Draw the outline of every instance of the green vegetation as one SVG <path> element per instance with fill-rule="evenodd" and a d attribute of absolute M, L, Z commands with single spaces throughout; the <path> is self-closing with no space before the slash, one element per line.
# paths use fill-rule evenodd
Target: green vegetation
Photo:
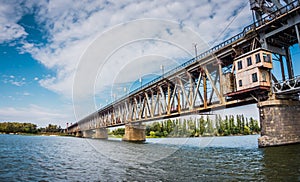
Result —
<path fill-rule="evenodd" d="M 199 119 L 193 119 L 195 120 L 189 119 L 190 120 L 185 119 L 181 119 L 169 120 L 161 122 L 155 122 L 150 124 L 146 126 L 146 136 L 151 137 L 189 137 L 210 136 L 216 136 L 239 135 L 244 135 L 255 134 L 259 133 L 260 129 L 257 120 L 255 120 L 251 117 L 248 123 L 248 118 L 246 118 L 242 115 L 237 115 L 236 117 L 232 116 L 227 116 L 223 120 L 220 115 L 216 115 L 214 122 L 208 115 L 205 119 L 202 115 Z"/>
<path fill-rule="evenodd" d="M 116 129 L 111 131 L 107 134 L 113 137 L 121 138 L 125 133 L 125 128 L 118 128 Z"/>
<path fill-rule="evenodd" d="M 34 134 L 38 132 L 37 127 L 37 125 L 29 123 L 25 123 L 11 122 L 3 122 L 5 123 L 0 123 L 0 132 L 3 133 L 27 133 Z"/>
<path fill-rule="evenodd" d="M 150 138 L 169 137 L 188 137 L 211 136 L 218 136 L 239 135 L 243 135 L 256 134 L 260 132 L 258 121 L 253 119 L 252 116 L 250 119 L 246 118 L 242 115 L 238 115 L 235 117 L 231 115 L 225 117 L 223 120 L 220 115 L 216 115 L 214 120 L 207 116 L 207 117 L 202 116 L 198 119 L 177 119 L 171 120 L 171 119 L 160 122 L 154 122 L 150 124 L 146 125 L 146 136 Z M 125 132 L 125 128 L 119 128 L 112 131 L 108 134 L 118 137 L 122 137 Z"/>
<path fill-rule="evenodd" d="M 60 133 L 64 130 L 60 127 L 62 126 L 60 126 L 49 124 L 47 127 L 43 128 L 39 128 L 38 131 L 40 133 Z"/>
<path fill-rule="evenodd" d="M 4 133 L 9 134 L 9 133 L 28 134 L 36 134 L 55 135 L 62 135 L 63 130 L 60 126 L 49 124 L 47 127 L 43 128 L 37 128 L 37 125 L 31 123 L 27 123 L 9 122 L 2 122 L 4 123 L 0 123 L 0 133 Z"/>

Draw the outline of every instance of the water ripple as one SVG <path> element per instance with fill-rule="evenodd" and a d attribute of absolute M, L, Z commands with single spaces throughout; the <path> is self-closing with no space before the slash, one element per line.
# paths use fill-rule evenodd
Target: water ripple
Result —
<path fill-rule="evenodd" d="M 64 137 L 30 136 L 0 135 L 0 181 L 267 181 L 300 181 L 300 158 L 299 153 L 300 149 L 300 145 L 296 145 L 261 149 L 257 148 L 257 136 L 202 138 L 176 139 L 149 139 L 146 144 L 138 144 L 123 142 L 119 140 L 100 140 Z"/>

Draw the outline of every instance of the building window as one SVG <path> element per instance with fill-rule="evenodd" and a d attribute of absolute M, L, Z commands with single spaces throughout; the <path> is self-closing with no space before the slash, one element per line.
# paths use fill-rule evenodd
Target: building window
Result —
<path fill-rule="evenodd" d="M 253 73 L 252 76 L 252 82 L 257 82 L 258 81 L 257 74 L 258 73 Z"/>
<path fill-rule="evenodd" d="M 250 66 L 252 65 L 252 61 L 251 57 L 248 57 L 247 60 L 247 65 Z"/>
<path fill-rule="evenodd" d="M 256 62 L 257 63 L 261 62 L 260 56 L 259 52 L 258 54 L 255 54 Z"/>
<path fill-rule="evenodd" d="M 239 87 L 242 87 L 242 80 L 239 80 L 238 83 L 239 83 Z"/>
<path fill-rule="evenodd" d="M 241 60 L 239 61 L 238 62 L 238 70 L 242 69 L 242 60 Z"/>
<path fill-rule="evenodd" d="M 267 73 L 266 72 L 262 72 L 262 82 L 267 82 Z"/>
<path fill-rule="evenodd" d="M 265 63 L 266 62 L 270 63 L 271 62 L 271 58 L 270 54 L 268 54 L 264 53 L 263 55 L 263 59 Z"/>

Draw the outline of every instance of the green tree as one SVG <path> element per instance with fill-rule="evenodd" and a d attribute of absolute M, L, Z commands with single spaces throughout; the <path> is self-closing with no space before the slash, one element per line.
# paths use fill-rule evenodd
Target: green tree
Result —
<path fill-rule="evenodd" d="M 244 133 L 242 134 L 247 135 L 251 134 L 250 133 L 250 128 L 248 126 L 244 126 Z"/>
<path fill-rule="evenodd" d="M 173 131 L 173 124 L 171 120 L 169 119 L 168 121 L 167 119 L 166 130 L 169 134 L 170 133 Z"/>
<path fill-rule="evenodd" d="M 37 125 L 30 123 L 26 123 L 10 122 L 3 122 L 5 123 L 0 123 L 0 132 L 9 133 L 36 133 L 37 131 Z"/>
<path fill-rule="evenodd" d="M 190 120 L 188 120 L 187 126 L 188 124 L 187 136 L 192 137 L 194 137 L 196 132 L 196 128 L 195 121 L 194 122 L 191 118 Z"/>
<path fill-rule="evenodd" d="M 160 137 L 164 136 L 163 135 L 163 133 L 159 131 L 156 131 L 155 134 L 155 136 Z"/>
<path fill-rule="evenodd" d="M 146 125 L 145 135 L 147 136 L 151 136 L 150 135 L 151 128 L 150 125 Z"/>
<path fill-rule="evenodd" d="M 257 120 L 253 120 L 253 127 L 252 132 L 256 133 L 260 132 L 260 128 Z"/>
<path fill-rule="evenodd" d="M 125 128 L 118 128 L 112 131 L 113 136 L 114 135 L 119 135 L 123 136 L 125 133 Z"/>
<path fill-rule="evenodd" d="M 45 132 L 59 132 L 59 129 L 57 125 L 54 125 L 50 124 L 45 128 Z"/>
<path fill-rule="evenodd" d="M 186 136 L 187 134 L 187 123 L 186 119 L 184 119 L 183 124 L 181 128 L 182 128 L 182 136 Z"/>
<path fill-rule="evenodd" d="M 235 134 L 240 134 L 241 132 L 241 126 L 242 128 L 241 124 L 242 126 L 241 122 L 242 124 L 241 119 L 241 115 L 236 115 L 236 119 L 237 125 L 236 124 Z"/>
<path fill-rule="evenodd" d="M 215 124 L 217 133 L 219 134 L 220 128 L 220 118 L 219 120 L 220 115 L 216 115 L 215 118 Z"/>
<path fill-rule="evenodd" d="M 155 138 L 156 136 L 156 132 L 152 131 L 150 131 L 150 137 L 151 137 Z"/>
<path fill-rule="evenodd" d="M 254 127 L 254 120 L 251 116 L 250 119 L 249 126 L 251 134 L 253 133 Z"/>
<path fill-rule="evenodd" d="M 243 134 L 244 133 L 245 121 L 244 115 L 242 115 L 241 122 L 241 133 Z"/>
<path fill-rule="evenodd" d="M 206 124 L 205 133 L 210 134 L 208 135 L 213 135 L 214 131 L 212 121 L 209 117 L 208 115 L 206 119 Z"/>
<path fill-rule="evenodd" d="M 166 137 L 168 136 L 168 132 L 167 131 L 163 131 L 163 136 Z"/>
<path fill-rule="evenodd" d="M 229 128 L 230 134 L 235 134 L 235 127 L 234 120 L 234 116 L 230 115 L 229 120 Z"/>
<path fill-rule="evenodd" d="M 219 127 L 218 134 L 220 135 L 224 135 L 225 130 L 226 130 L 225 122 L 226 121 L 222 120 L 221 116 L 219 116 L 219 121 L 218 119 Z"/>
<path fill-rule="evenodd" d="M 205 131 L 205 121 L 202 115 L 199 120 L 200 126 L 200 130 L 199 128 L 200 132 L 200 136 L 201 134 L 202 136 Z"/>

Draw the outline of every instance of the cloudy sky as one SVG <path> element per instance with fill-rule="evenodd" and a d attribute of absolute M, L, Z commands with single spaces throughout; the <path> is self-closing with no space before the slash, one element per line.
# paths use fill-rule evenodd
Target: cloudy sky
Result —
<path fill-rule="evenodd" d="M 69 0 L 42 0 L 38 1 L 30 0 L 0 0 L 0 121 L 29 121 L 44 126 L 50 123 L 58 124 L 64 127 L 66 122 L 73 122 L 94 111 L 138 86 L 141 77 L 144 83 L 156 76 L 162 74 L 161 64 L 166 71 L 193 57 L 194 53 L 194 44 L 197 43 L 197 51 L 200 52 L 238 33 L 252 21 L 248 0 L 197 0 L 181 1 L 167 0 L 137 1 Z"/>

